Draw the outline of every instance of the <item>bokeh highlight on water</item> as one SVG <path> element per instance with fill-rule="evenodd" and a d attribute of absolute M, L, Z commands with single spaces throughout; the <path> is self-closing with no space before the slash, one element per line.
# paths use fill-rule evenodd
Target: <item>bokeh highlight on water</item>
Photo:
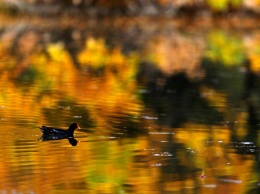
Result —
<path fill-rule="evenodd" d="M 259 76 L 257 45 L 257 31 L 252 30 L 250 38 L 242 33 L 219 29 L 185 31 L 173 28 L 171 21 L 162 24 L 146 21 L 137 25 L 131 21 L 114 21 L 113 26 L 108 20 L 99 26 L 97 21 L 86 22 L 81 25 L 61 24 L 56 20 L 31 23 L 11 21 L 8 25 L 1 25 L 0 62 L 1 77 L 0 84 L 1 94 L 0 98 L 1 140 L 0 167 L 0 193 L 206 193 L 257 193 L 259 186 L 259 96 L 258 88 Z M 66 128 L 73 122 L 77 122 L 82 129 L 75 131 L 75 138 L 79 142 L 77 146 L 71 146 L 67 139 L 48 141 L 41 141 L 41 132 L 37 126 L 46 125 Z M 245 46 L 251 50 L 242 50 Z"/>

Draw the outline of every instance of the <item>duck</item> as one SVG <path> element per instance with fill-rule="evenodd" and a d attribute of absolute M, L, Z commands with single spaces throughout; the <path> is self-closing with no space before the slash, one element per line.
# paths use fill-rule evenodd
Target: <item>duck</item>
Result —
<path fill-rule="evenodd" d="M 74 139 L 74 132 L 76 129 L 80 129 L 79 125 L 76 123 L 72 123 L 67 130 L 62 129 L 53 127 L 49 127 L 45 126 L 39 127 L 43 134 L 43 137 L 46 139 L 62 139 L 66 138 L 70 139 Z"/>

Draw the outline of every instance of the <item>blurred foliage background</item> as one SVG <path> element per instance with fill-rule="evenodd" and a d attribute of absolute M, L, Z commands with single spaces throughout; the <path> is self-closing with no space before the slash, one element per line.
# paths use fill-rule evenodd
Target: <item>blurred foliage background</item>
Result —
<path fill-rule="evenodd" d="M 186 14 L 206 14 L 213 15 L 223 13 L 242 12 L 259 14 L 260 0 L 221 0 L 217 1 L 211 0 L 144 0 L 140 1 L 136 0 L 124 0 L 120 1 L 114 0 L 66 0 L 62 1 L 52 0 L 1 0 L 0 8 L 3 10 L 9 11 L 13 13 L 18 12 L 34 12 L 50 14 L 55 14 L 64 12 L 66 10 L 70 12 L 79 11 L 86 13 L 90 15 L 104 15 L 111 14 L 116 15 L 120 14 L 133 15 L 163 15 L 172 16 L 185 13 Z"/>
<path fill-rule="evenodd" d="M 14 188 L 28 193 L 28 188 L 40 193 L 42 189 L 47 193 L 71 191 L 99 193 L 119 193 L 123 190 L 129 193 L 169 193 L 191 191 L 205 193 L 221 193 L 224 189 L 231 193 L 257 193 L 259 186 L 259 151 L 260 65 L 259 0 L 141 0 L 63 0 L 2 0 L 0 4 L 1 13 L 0 18 L 0 110 L 1 124 L 5 126 L 0 132 L 5 139 L 0 143 L 5 152 L 0 153 L 1 188 L 5 188 L 4 192 L 11 192 Z M 76 121 L 84 130 L 78 133 L 83 142 L 74 150 L 61 142 L 41 144 L 35 141 L 36 126 L 41 124 L 63 126 Z M 50 157 L 48 151 L 58 154 Z M 15 131 L 15 137 L 9 134 Z M 42 185 L 43 180 L 48 187 Z M 112 136 L 114 141 L 108 140 Z"/>

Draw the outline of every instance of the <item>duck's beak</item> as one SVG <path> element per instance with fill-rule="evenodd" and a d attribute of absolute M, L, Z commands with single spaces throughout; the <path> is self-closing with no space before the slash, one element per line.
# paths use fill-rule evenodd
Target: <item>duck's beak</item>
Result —
<path fill-rule="evenodd" d="M 81 129 L 79 125 L 76 126 L 78 127 L 76 128 Z"/>

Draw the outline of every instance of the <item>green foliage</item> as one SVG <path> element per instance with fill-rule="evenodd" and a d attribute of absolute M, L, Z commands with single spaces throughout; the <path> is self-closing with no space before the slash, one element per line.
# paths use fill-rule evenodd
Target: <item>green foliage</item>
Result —
<path fill-rule="evenodd" d="M 242 4 L 242 0 L 217 0 L 219 1 L 213 0 L 208 0 L 206 1 L 207 3 L 210 7 L 211 8 L 216 11 L 224 11 L 228 10 L 229 6 L 234 7 L 238 7 Z"/>
<path fill-rule="evenodd" d="M 206 57 L 215 62 L 219 62 L 227 66 L 238 65 L 242 63 L 244 61 L 245 55 L 242 42 L 243 41 L 238 38 L 233 36 L 231 38 L 230 35 L 222 31 L 213 31 L 208 34 L 207 38 L 208 48 L 205 53 Z"/>
<path fill-rule="evenodd" d="M 30 85 L 34 83 L 37 79 L 39 79 L 43 78 L 42 74 L 33 66 L 31 66 L 26 69 L 22 71 L 23 72 L 19 75 L 20 76 L 16 78 L 18 83 L 27 85 L 31 84 Z"/>

